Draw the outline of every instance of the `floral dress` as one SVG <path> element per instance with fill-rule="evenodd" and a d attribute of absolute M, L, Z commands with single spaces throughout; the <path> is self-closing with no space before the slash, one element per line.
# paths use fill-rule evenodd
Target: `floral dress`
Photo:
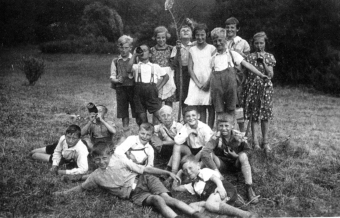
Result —
<path fill-rule="evenodd" d="M 274 116 L 272 111 L 273 107 L 272 99 L 273 95 L 273 85 L 270 79 L 266 81 L 255 74 L 249 71 L 245 81 L 243 97 L 244 115 L 246 119 L 250 119 L 251 116 L 253 121 L 257 122 L 260 120 L 269 120 Z M 256 67 L 261 73 L 265 74 L 265 69 L 263 65 L 257 62 L 257 53 L 252 53 L 247 56 L 246 61 Z M 267 65 L 273 67 L 276 65 L 276 61 L 273 55 L 268 53 L 264 53 L 264 60 Z"/>
<path fill-rule="evenodd" d="M 165 70 L 169 77 L 169 79 L 159 92 L 159 96 L 158 97 L 165 101 L 175 102 L 176 100 L 176 94 L 175 96 L 176 86 L 174 80 L 174 70 L 171 69 L 170 57 L 173 47 L 167 44 L 165 48 L 160 48 L 159 49 L 157 45 L 150 49 L 151 57 L 151 62 L 157 64 Z"/>

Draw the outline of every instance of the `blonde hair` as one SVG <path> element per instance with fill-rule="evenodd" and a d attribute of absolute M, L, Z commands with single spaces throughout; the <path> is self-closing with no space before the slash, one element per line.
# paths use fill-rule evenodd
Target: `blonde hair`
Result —
<path fill-rule="evenodd" d="M 165 32 L 166 38 L 167 39 L 168 39 L 172 36 L 171 35 L 166 27 L 162 26 L 159 26 L 154 29 L 154 34 L 152 38 L 153 40 L 157 40 L 156 39 L 158 33 L 162 33 Z"/>
<path fill-rule="evenodd" d="M 224 28 L 218 27 L 216 28 L 214 28 L 211 32 L 211 38 L 213 38 L 217 37 L 221 35 L 224 37 L 226 37 L 226 30 Z"/>
<path fill-rule="evenodd" d="M 268 40 L 268 38 L 265 32 L 262 31 L 257 33 L 253 36 L 253 39 L 258 38 L 262 38 L 262 37 L 266 40 Z"/>
<path fill-rule="evenodd" d="M 168 106 L 169 105 L 166 105 L 162 106 L 162 107 L 159 111 L 159 113 L 160 115 L 165 112 L 168 111 L 170 111 L 171 115 L 172 113 L 172 109 L 173 111 L 172 107 Z"/>
<path fill-rule="evenodd" d="M 133 38 L 128 35 L 122 35 L 118 40 L 118 45 L 121 46 L 122 46 L 127 43 L 131 46 L 132 46 L 133 40 Z"/>

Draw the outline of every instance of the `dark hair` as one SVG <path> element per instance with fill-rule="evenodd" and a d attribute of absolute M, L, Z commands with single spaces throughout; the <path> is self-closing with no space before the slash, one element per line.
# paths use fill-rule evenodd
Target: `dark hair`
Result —
<path fill-rule="evenodd" d="M 66 130 L 66 134 L 76 134 L 80 139 L 81 133 L 81 129 L 78 125 L 72 124 L 74 125 L 70 125 Z"/>
<path fill-rule="evenodd" d="M 143 129 L 147 131 L 151 131 L 153 133 L 154 132 L 154 128 L 153 124 L 149 123 L 143 123 L 139 126 L 139 130 Z"/>
<path fill-rule="evenodd" d="M 225 26 L 226 25 L 236 24 L 236 28 L 239 29 L 240 27 L 239 21 L 234 17 L 232 17 L 228 18 L 225 22 Z"/>
<path fill-rule="evenodd" d="M 96 143 L 95 142 L 91 155 L 92 153 L 92 157 L 94 157 L 106 155 L 110 155 L 112 151 L 110 147 L 110 144 L 109 144 L 105 142 L 101 141 Z"/>
<path fill-rule="evenodd" d="M 196 160 L 194 155 L 190 154 L 191 155 L 185 155 L 182 159 L 180 163 L 180 168 L 182 168 L 184 164 L 189 163 L 187 162 L 191 162 L 198 163 L 198 161 Z"/>
<path fill-rule="evenodd" d="M 193 34 L 195 36 L 197 31 L 202 30 L 204 30 L 206 34 L 207 38 L 209 35 L 210 34 L 206 24 L 202 23 L 200 23 L 196 25 L 194 29 Z"/>
<path fill-rule="evenodd" d="M 184 116 L 187 112 L 193 111 L 197 111 L 195 112 L 198 113 L 198 111 L 197 107 L 193 106 L 188 106 L 186 107 L 185 107 L 183 112 Z"/>

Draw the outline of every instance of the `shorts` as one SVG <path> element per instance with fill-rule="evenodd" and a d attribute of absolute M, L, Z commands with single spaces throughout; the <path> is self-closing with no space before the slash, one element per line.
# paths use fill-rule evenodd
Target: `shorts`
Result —
<path fill-rule="evenodd" d="M 201 151 L 203 147 L 197 148 L 193 148 L 187 145 L 189 148 L 192 154 L 195 155 Z"/>
<path fill-rule="evenodd" d="M 133 118 L 135 118 L 135 112 L 134 95 L 134 87 L 132 86 L 121 86 L 116 88 L 116 92 L 117 112 L 117 118 L 124 118 L 129 117 L 129 104 L 131 108 L 131 113 Z"/>
<path fill-rule="evenodd" d="M 156 86 L 156 84 L 152 83 L 137 83 L 136 82 L 134 91 L 135 95 L 134 96 L 135 112 L 139 114 L 140 113 L 146 113 L 146 109 L 148 112 L 152 114 L 158 111 L 162 106 L 162 102 L 160 98 L 158 98 L 158 92 Z"/>
<path fill-rule="evenodd" d="M 236 73 L 234 68 L 228 68 L 222 71 L 216 71 L 212 72 L 211 77 L 211 81 L 210 85 L 211 89 L 211 93 L 212 103 L 214 107 L 216 112 L 222 112 L 231 111 L 236 109 L 237 99 L 237 86 Z"/>
<path fill-rule="evenodd" d="M 217 156 L 221 161 L 221 165 L 219 169 L 221 171 L 226 172 L 230 172 L 235 173 L 240 171 L 241 170 L 240 165 L 238 159 L 231 159 L 225 156 Z"/>
<path fill-rule="evenodd" d="M 136 188 L 132 191 L 131 196 L 131 200 L 136 204 L 142 207 L 145 203 L 145 201 L 149 196 L 154 195 L 159 195 L 163 193 L 167 193 L 170 195 L 169 191 L 158 178 L 152 175 L 141 175 L 139 178 Z"/>

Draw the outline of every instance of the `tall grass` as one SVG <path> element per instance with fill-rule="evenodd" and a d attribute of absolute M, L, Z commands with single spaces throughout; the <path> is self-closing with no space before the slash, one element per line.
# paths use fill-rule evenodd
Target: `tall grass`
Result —
<path fill-rule="evenodd" d="M 108 79 L 112 55 L 85 55 L 75 54 L 71 55 L 57 54 L 53 55 L 39 54 L 37 50 L 3 50 L 0 55 L 1 78 L 0 85 L 1 126 L 0 131 L 0 217 L 30 216 L 43 217 L 158 217 L 156 213 L 147 208 L 137 207 L 130 202 L 120 200 L 102 191 L 94 191 L 67 196 L 53 197 L 51 192 L 72 187 L 79 183 L 64 183 L 57 177 L 48 172 L 50 165 L 32 160 L 27 156 L 29 151 L 55 141 L 62 135 L 68 125 L 72 123 L 83 125 L 86 121 L 86 102 L 108 105 L 109 111 L 107 119 L 115 122 L 121 130 L 121 121 L 116 118 L 115 96 Z M 340 140 L 340 99 L 316 93 L 310 90 L 275 87 L 274 106 L 275 119 L 270 122 L 270 142 L 273 146 L 273 155 L 267 158 L 259 150 L 253 153 L 251 160 L 256 193 L 262 196 L 259 204 L 247 208 L 264 216 L 340 216 L 339 200 L 340 196 L 340 162 L 338 157 Z M 47 71 L 35 86 L 23 86 L 25 78 L 17 66 L 21 56 L 31 54 L 41 56 L 45 61 Z M 245 196 L 244 182 L 241 173 L 225 176 L 237 186 L 240 193 Z M 195 198 L 182 193 L 174 193 L 174 196 L 191 203 Z M 77 114 L 84 119 L 75 120 L 61 117 L 57 114 Z M 137 132 L 137 126 L 133 123 L 133 131 Z M 164 161 L 158 161 L 158 165 L 162 165 Z M 216 214 L 211 217 L 223 217 Z"/>

